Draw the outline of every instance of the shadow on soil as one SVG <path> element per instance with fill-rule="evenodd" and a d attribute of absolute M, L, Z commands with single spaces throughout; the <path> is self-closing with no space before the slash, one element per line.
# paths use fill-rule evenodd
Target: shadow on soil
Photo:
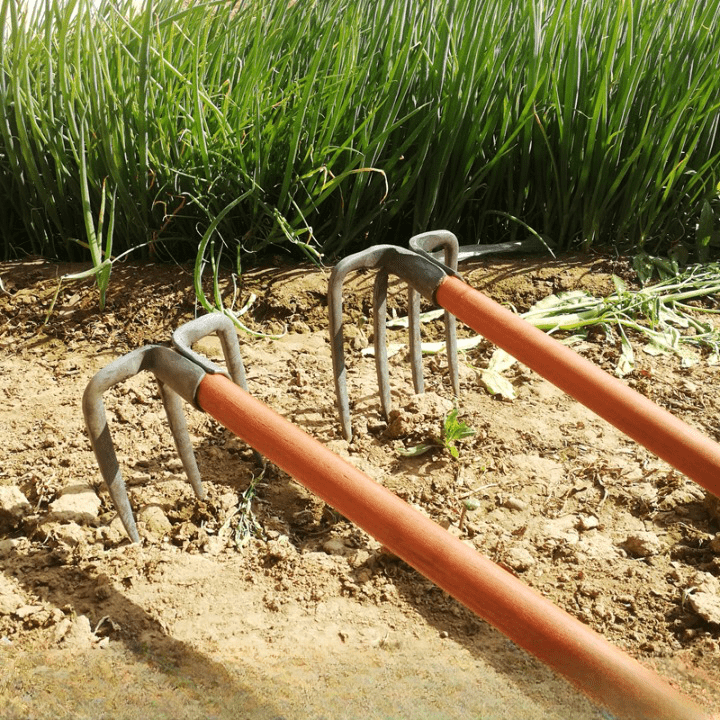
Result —
<path fill-rule="evenodd" d="M 155 720 L 189 718 L 267 720 L 284 720 L 278 710 L 257 696 L 262 692 L 262 676 L 251 668 L 242 669 L 251 681 L 241 682 L 221 664 L 168 635 L 161 622 L 115 589 L 105 574 L 69 567 L 55 549 L 33 554 L 31 563 L 22 554 L 12 553 L 3 560 L 0 570 L 16 577 L 26 590 L 61 609 L 72 607 L 74 613 L 88 616 L 92 628 L 101 627 L 99 634 L 110 628 L 102 620 L 112 617 L 113 639 L 118 639 L 127 650 L 119 663 L 118 652 L 92 650 L 83 662 L 82 653 L 73 651 L 73 662 L 68 664 L 67 655 L 63 655 L 58 668 L 51 658 L 51 651 L 27 652 L 31 661 L 9 660 L 10 650 L 0 652 L 0 662 L 5 680 L 1 685 L 11 682 L 37 708 L 39 693 L 54 695 L 48 699 L 48 715 L 25 714 L 19 710 L 9 716 L 0 711 L 2 718 L 56 717 L 57 706 L 62 707 L 62 693 L 66 693 L 75 718 L 111 717 L 130 719 L 151 717 Z M 97 704 L 103 701 L 113 702 L 117 694 L 118 700 L 107 717 Z M 37 665 L 44 675 L 36 687 Z M 43 688 L 49 679 L 51 691 Z M 51 673 L 47 665 L 54 665 Z"/>

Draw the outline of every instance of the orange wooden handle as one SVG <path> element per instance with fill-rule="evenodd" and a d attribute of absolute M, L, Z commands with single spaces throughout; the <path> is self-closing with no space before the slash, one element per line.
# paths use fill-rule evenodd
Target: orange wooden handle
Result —
<path fill-rule="evenodd" d="M 490 341 L 500 347 L 622 431 L 714 494 L 720 497 L 720 446 L 715 442 L 545 333 L 455 277 L 445 277 L 436 293 L 437 302 Z"/>
<path fill-rule="evenodd" d="M 707 716 L 700 707 L 596 633 L 411 507 L 399 498 L 221 375 L 206 375 L 198 389 L 197 398 L 199 406 L 275 464 L 375 538 L 390 550 L 522 647 L 556 670 L 588 695 L 617 715 L 635 720 L 706 720 Z"/>

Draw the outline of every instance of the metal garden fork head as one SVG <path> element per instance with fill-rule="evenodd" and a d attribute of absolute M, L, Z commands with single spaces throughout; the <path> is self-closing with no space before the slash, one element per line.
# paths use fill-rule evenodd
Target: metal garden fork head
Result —
<path fill-rule="evenodd" d="M 221 314 L 212 314 L 187 323 L 174 332 L 173 339 L 177 352 L 159 345 L 151 345 L 135 350 L 116 360 L 101 370 L 92 378 L 83 395 L 82 406 L 91 442 L 101 473 L 125 528 L 132 541 L 139 543 L 140 539 L 108 426 L 102 396 L 107 390 L 144 370 L 152 372 L 156 377 L 172 434 L 185 471 L 197 497 L 203 499 L 204 493 L 182 406 L 182 399 L 199 408 L 196 402 L 196 390 L 206 374 L 229 374 L 192 350 L 190 345 L 210 333 L 217 332 L 220 336 L 225 359 L 234 382 L 246 389 L 245 375 L 233 323 Z"/>
<path fill-rule="evenodd" d="M 427 254 L 388 245 L 379 245 L 350 256 L 340 261 L 332 270 L 329 283 L 328 302 L 334 379 L 343 435 L 349 441 L 352 437 L 343 342 L 342 299 L 342 284 L 348 273 L 361 268 L 375 268 L 379 270 L 375 280 L 373 296 L 373 326 L 376 367 L 382 410 L 387 418 L 391 408 L 386 342 L 386 306 L 388 279 L 390 273 L 397 275 L 423 296 L 432 300 L 435 291 L 444 277 L 456 274 L 454 270 L 444 265 Z M 451 233 L 441 231 L 417 236 L 432 247 L 447 242 L 457 241 Z M 415 356 L 419 355 L 419 312 L 415 312 L 416 321 L 410 320 L 410 327 L 415 329 L 417 341 L 411 343 Z M 449 357 L 455 352 L 448 348 Z"/>

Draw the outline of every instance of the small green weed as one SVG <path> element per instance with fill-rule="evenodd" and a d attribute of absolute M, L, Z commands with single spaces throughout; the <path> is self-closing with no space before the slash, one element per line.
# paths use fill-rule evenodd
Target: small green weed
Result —
<path fill-rule="evenodd" d="M 474 435 L 475 430 L 462 421 L 458 420 L 458 409 L 454 408 L 444 419 L 442 433 L 440 437 L 433 437 L 426 443 L 409 448 L 400 450 L 400 454 L 407 457 L 416 457 L 422 455 L 431 450 L 438 448 L 447 450 L 453 458 L 459 459 L 459 450 L 456 443 L 465 438 Z"/>
<path fill-rule="evenodd" d="M 455 443 L 458 441 L 475 434 L 475 430 L 457 418 L 458 412 L 457 408 L 454 408 L 445 419 L 443 428 L 442 445 L 454 458 L 459 459 L 459 451 Z"/>

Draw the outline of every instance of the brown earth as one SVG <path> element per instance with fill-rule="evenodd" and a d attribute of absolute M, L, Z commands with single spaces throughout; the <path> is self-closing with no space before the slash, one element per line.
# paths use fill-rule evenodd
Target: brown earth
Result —
<path fill-rule="evenodd" d="M 143 539 L 142 546 L 129 545 L 101 480 L 83 425 L 79 399 L 92 374 L 117 357 L 148 342 L 167 343 L 171 331 L 196 313 L 190 268 L 164 265 L 115 266 L 105 312 L 98 311 L 96 293 L 89 281 L 64 284 L 49 323 L 42 324 L 61 275 L 78 268 L 30 260 L 0 266 L 0 718 L 311 718 L 607 718 L 564 682 L 275 468 L 261 476 L 250 451 L 208 417 L 189 410 L 189 425 L 209 499 L 197 502 L 182 472 L 153 382 L 145 373 L 107 393 L 109 420 Z M 389 425 L 380 414 L 373 358 L 360 354 L 369 341 L 372 274 L 357 274 L 345 289 L 348 366 L 355 438 L 351 444 L 341 438 L 334 405 L 325 303 L 328 272 L 278 264 L 249 272 L 237 288 L 238 305 L 257 295 L 244 319 L 254 331 L 281 335 L 279 339 L 239 336 L 252 393 L 559 605 L 710 708 L 720 707 L 720 519 L 702 490 L 521 365 L 507 371 L 518 397 L 510 403 L 487 395 L 477 377 L 493 351 L 487 343 L 461 356 L 460 416 L 476 433 L 459 443 L 459 459 L 440 449 L 412 459 L 399 451 L 438 436 L 452 402 L 443 355 L 425 359 L 426 396 L 413 396 L 405 352 L 390 358 L 395 420 Z M 533 257 L 485 262 L 464 267 L 466 279 L 492 297 L 521 311 L 553 291 L 580 288 L 598 295 L 612 292 L 611 272 L 632 280 L 626 261 L 573 256 L 556 261 Z M 637 348 L 637 366 L 625 381 L 715 440 L 720 439 L 718 370 L 703 362 L 684 368 L 678 358 L 648 356 Z M 576 349 L 612 373 L 620 344 L 595 331 Z M 392 287 L 389 310 L 404 316 L 404 292 Z M 479 503 L 458 529 L 462 499 L 473 496 Z M 219 343 L 207 338 L 197 349 L 221 361 Z M 423 326 L 428 339 L 438 339 L 443 324 Z M 391 331 L 389 341 L 403 342 L 406 333 Z M 231 277 L 222 286 L 231 295 Z"/>

